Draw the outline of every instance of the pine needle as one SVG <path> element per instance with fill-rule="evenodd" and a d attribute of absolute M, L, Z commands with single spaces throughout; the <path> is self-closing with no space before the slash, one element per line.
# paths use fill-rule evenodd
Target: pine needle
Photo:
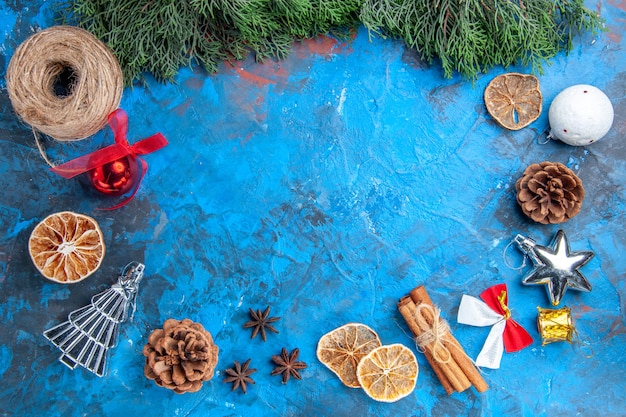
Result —
<path fill-rule="evenodd" d="M 361 12 L 361 19 L 365 27 L 372 33 L 401 39 L 421 53 L 423 58 L 431 62 L 438 59 L 442 65 L 445 76 L 450 78 L 456 71 L 467 79 L 475 79 L 478 74 L 498 65 L 505 67 L 516 64 L 529 67 L 535 72 L 542 73 L 544 63 L 561 51 L 571 51 L 573 37 L 584 32 L 598 33 L 604 30 L 604 23 L 599 15 L 585 8 L 582 0 L 365 0 Z"/>
<path fill-rule="evenodd" d="M 152 73 L 158 81 L 171 82 L 181 67 L 200 64 L 210 73 L 216 72 L 220 63 L 229 60 L 242 60 L 252 53 L 257 61 L 287 58 L 294 41 L 325 35 L 345 38 L 362 22 L 370 34 L 401 39 L 430 62 L 439 61 L 447 78 L 457 72 L 467 79 L 471 79 L 497 65 L 507 67 L 518 63 L 540 73 L 544 63 L 562 50 L 571 51 L 573 37 L 584 32 L 598 33 L 604 29 L 601 17 L 583 6 L 585 0 L 75 0 L 66 2 L 61 9 L 63 23 L 77 25 L 88 30 L 109 45 L 116 55 L 124 72 L 126 86 L 144 79 L 144 73 Z"/>

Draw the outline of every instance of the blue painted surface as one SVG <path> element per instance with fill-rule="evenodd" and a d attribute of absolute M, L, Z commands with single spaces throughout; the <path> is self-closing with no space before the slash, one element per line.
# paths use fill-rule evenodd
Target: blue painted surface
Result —
<path fill-rule="evenodd" d="M 626 64 L 623 2 L 602 0 L 596 5 L 607 20 L 608 33 L 579 38 L 571 55 L 557 57 L 540 77 L 545 111 L 532 126 L 513 133 L 498 126 L 487 113 L 481 98 L 485 87 L 501 68 L 479 77 L 474 86 L 459 79 L 443 79 L 439 67 L 426 65 L 398 42 L 369 38 L 363 30 L 349 43 L 319 40 L 296 44 L 288 60 L 261 65 L 248 61 L 223 66 L 217 76 L 183 68 L 173 85 L 149 84 L 124 91 L 122 106 L 129 114 L 131 142 L 160 131 L 171 141 L 167 148 L 145 157 L 150 166 L 136 199 L 114 212 L 96 210 L 115 203 L 97 196 L 79 180 L 65 180 L 49 172 L 34 144 L 32 133 L 12 112 L 5 88 L 1 92 L 0 187 L 3 191 L 0 208 L 0 371 L 4 385 L 0 398 L 1 415 L 138 415 L 181 416 L 356 415 L 415 416 L 614 416 L 623 415 L 625 370 L 625 250 Z M 314 356 L 319 336 L 346 322 L 364 322 L 377 331 L 383 342 L 414 346 L 395 303 L 416 285 L 424 284 L 470 356 L 477 356 L 488 330 L 459 325 L 454 320 L 462 294 L 475 295 L 500 281 L 508 284 L 513 315 L 536 339 L 532 347 L 503 357 L 501 369 L 484 372 L 490 388 L 485 394 L 468 391 L 447 396 L 422 355 L 418 354 L 420 373 L 415 393 L 394 404 L 376 403 L 359 390 L 345 388 Z M 120 268 L 132 259 L 146 263 L 147 273 L 140 290 L 134 322 L 122 324 L 118 345 L 109 357 L 109 375 L 100 379 L 82 370 L 71 371 L 57 361 L 58 353 L 41 335 L 44 329 L 66 319 L 69 312 L 86 304 L 90 296 L 112 284 Z M 550 307 L 544 288 L 522 286 L 521 254 L 508 245 L 518 232 L 547 245 L 558 228 L 566 230 L 573 250 L 593 250 L 596 256 L 582 270 L 593 286 L 591 293 L 568 291 L 562 304 L 572 308 L 579 344 L 555 343 L 542 347 L 534 324 L 538 306 Z M 48 282 L 37 273 L 26 252 L 30 230 L 49 213 L 70 209 L 96 217 L 104 233 L 108 252 L 97 275 L 68 287 Z M 206 326 L 220 348 L 216 375 L 198 393 L 179 395 L 158 387 L 144 377 L 142 349 L 149 333 L 169 318 L 189 318 Z M 561 226 L 535 225 L 521 213 L 515 200 L 514 183 L 528 165 L 547 160 L 564 163 L 578 173 L 588 193 L 579 216 Z M 609 96 L 616 112 L 613 128 L 605 138 L 589 147 L 576 148 L 557 142 L 541 143 L 550 101 L 564 88 L 578 83 L 594 84 Z M 3 72 L 16 46 L 36 28 L 54 24 L 50 3 L 22 1 L 1 3 Z M 301 380 L 282 385 L 279 377 L 270 377 L 272 356 L 283 347 L 301 349 L 301 359 L 309 364 Z M 269 306 L 281 319 L 265 344 L 242 327 L 249 309 Z M 251 357 L 256 383 L 245 396 L 222 382 L 225 368 Z M 95 137 L 72 145 L 47 144 L 59 159 L 87 152 L 113 140 L 106 129 Z"/>

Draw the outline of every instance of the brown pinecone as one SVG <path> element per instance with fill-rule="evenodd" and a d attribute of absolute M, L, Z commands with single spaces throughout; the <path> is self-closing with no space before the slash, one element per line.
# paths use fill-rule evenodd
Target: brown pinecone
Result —
<path fill-rule="evenodd" d="M 517 200 L 524 213 L 534 221 L 544 224 L 556 224 L 564 222 L 575 216 L 580 210 L 585 193 L 582 183 L 578 176 L 563 164 L 551 162 L 543 162 L 539 164 L 533 164 L 526 168 L 522 177 L 516 182 Z"/>
<path fill-rule="evenodd" d="M 212 378 L 218 359 L 218 348 L 213 342 L 211 334 L 203 328 L 201 324 L 195 323 L 188 319 L 180 321 L 173 319 L 167 319 L 161 329 L 154 330 L 149 337 L 148 342 L 143 349 L 143 353 L 146 358 L 146 364 L 144 368 L 144 373 L 147 378 L 155 381 L 157 385 L 171 389 L 175 392 L 181 394 L 188 392 L 196 392 L 202 387 L 202 383 Z"/>

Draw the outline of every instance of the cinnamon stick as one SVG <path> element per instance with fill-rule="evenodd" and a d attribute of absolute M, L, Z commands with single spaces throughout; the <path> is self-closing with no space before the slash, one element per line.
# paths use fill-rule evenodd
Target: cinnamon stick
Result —
<path fill-rule="evenodd" d="M 455 346 L 451 348 L 449 341 L 450 332 L 448 330 L 441 338 L 439 342 L 447 352 L 449 355 L 446 365 L 451 369 L 454 374 L 455 379 L 459 381 L 459 385 L 454 388 L 461 393 L 473 385 L 465 373 L 465 372 L 460 366 L 456 359 L 459 353 L 458 349 Z M 438 323 L 435 323 L 434 308 L 432 309 L 419 308 L 419 315 L 421 315 L 421 320 L 426 323 L 426 329 L 432 329 L 442 321 L 440 319 Z"/>
<path fill-rule="evenodd" d="M 461 392 L 469 388 L 472 384 L 462 370 L 455 361 L 451 359 L 445 362 L 437 361 L 433 354 L 436 342 L 432 342 L 423 347 L 424 351 L 428 352 L 433 360 L 430 364 L 436 372 L 441 372 L 455 391 Z M 398 308 L 410 327 L 412 332 L 416 337 L 421 335 L 432 328 L 432 323 L 420 325 L 415 316 L 417 305 L 411 301 L 404 301 Z"/>
<path fill-rule="evenodd" d="M 488 386 L 471 360 L 464 351 L 460 344 L 449 331 L 444 338 L 444 345 L 450 352 L 455 362 L 459 366 L 466 377 L 479 393 L 487 390 Z M 420 303 L 427 303 L 434 307 L 434 306 L 424 286 L 418 286 L 409 293 L 410 298 L 416 305 Z M 426 321 L 430 320 L 431 325 L 434 318 L 432 317 L 425 317 Z"/>
<path fill-rule="evenodd" d="M 472 362 L 466 354 L 456 339 L 448 331 L 443 338 L 443 346 L 447 349 L 455 363 L 457 364 L 472 386 L 473 385 L 480 392 L 482 392 L 488 388 L 486 384 L 474 366 Z M 435 318 L 430 310 L 421 310 L 422 315 L 429 325 L 433 326 Z"/>
<path fill-rule="evenodd" d="M 417 337 L 420 333 L 419 327 L 415 321 L 413 314 L 415 307 L 415 305 L 409 296 L 404 296 L 398 304 L 398 309 L 405 320 L 414 337 Z M 456 391 L 442 370 L 440 369 L 432 355 L 429 351 L 425 350 L 424 354 L 435 374 L 448 395 L 449 395 Z"/>

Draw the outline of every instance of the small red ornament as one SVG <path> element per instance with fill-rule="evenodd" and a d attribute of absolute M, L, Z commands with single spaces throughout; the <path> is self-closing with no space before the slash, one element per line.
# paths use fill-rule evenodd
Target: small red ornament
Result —
<path fill-rule="evenodd" d="M 122 202 L 105 210 L 113 210 L 124 206 L 132 199 L 139 188 L 140 183 L 148 168 L 148 164 L 138 155 L 145 155 L 160 149 L 169 143 L 160 132 L 131 145 L 127 140 L 128 117 L 125 111 L 121 109 L 117 109 L 108 116 L 109 124 L 113 132 L 115 143 L 99 150 L 77 158 L 58 166 L 50 168 L 52 171 L 68 179 L 84 173 L 88 174 L 89 181 L 97 190 L 105 194 L 113 196 L 121 195 L 133 190 L 132 195 Z"/>
<path fill-rule="evenodd" d="M 125 194 L 132 190 L 138 183 L 141 178 L 141 168 L 137 157 L 128 155 L 119 159 L 106 163 L 91 170 L 87 174 L 90 182 L 96 190 L 104 194 L 112 196 L 117 196 Z"/>

